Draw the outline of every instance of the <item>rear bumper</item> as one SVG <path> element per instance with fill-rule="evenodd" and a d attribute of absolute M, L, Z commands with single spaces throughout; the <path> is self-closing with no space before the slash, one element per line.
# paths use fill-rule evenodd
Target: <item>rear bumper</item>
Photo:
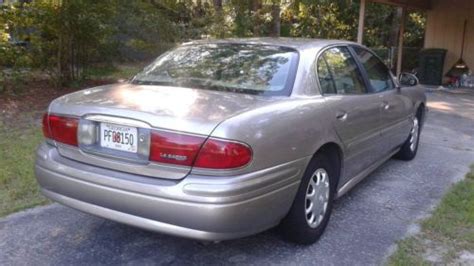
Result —
<path fill-rule="evenodd" d="M 65 158 L 59 155 L 56 148 L 47 144 L 43 144 L 38 148 L 35 169 L 37 179 L 44 195 L 53 200 L 79 210 L 112 220 L 154 231 L 184 237 L 206 240 L 222 240 L 242 237 L 260 232 L 278 224 L 288 211 L 296 194 L 303 170 L 307 162 L 306 158 L 254 173 L 231 177 L 214 177 L 190 175 L 182 180 L 164 180 L 125 173 L 88 165 Z"/>

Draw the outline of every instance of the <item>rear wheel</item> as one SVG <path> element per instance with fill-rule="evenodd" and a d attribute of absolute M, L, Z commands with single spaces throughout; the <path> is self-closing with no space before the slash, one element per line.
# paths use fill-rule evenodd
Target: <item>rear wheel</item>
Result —
<path fill-rule="evenodd" d="M 312 160 L 306 170 L 295 199 L 290 211 L 280 225 L 283 235 L 289 241 L 301 244 L 311 244 L 317 241 L 323 233 L 328 223 L 332 208 L 335 191 L 335 169 L 327 157 L 322 154 L 317 154 Z"/>
<path fill-rule="evenodd" d="M 413 118 L 412 127 L 411 131 L 409 136 L 405 142 L 402 146 L 400 150 L 395 156 L 395 157 L 399 159 L 408 161 L 413 159 L 416 155 L 417 153 L 420 135 L 421 125 L 421 119 L 422 115 L 421 110 L 420 108 L 416 116 Z"/>

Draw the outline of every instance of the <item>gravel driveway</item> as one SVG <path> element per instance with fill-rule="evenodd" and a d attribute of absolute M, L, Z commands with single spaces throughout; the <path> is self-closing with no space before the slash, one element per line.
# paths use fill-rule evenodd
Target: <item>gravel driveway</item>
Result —
<path fill-rule="evenodd" d="M 275 230 L 239 240 L 210 244 L 152 233 L 92 216 L 55 204 L 11 215 L 0 220 L 0 265 L 19 265 L 111 264 L 171 264 L 175 265 L 192 264 L 249 264 L 264 265 L 271 264 L 294 265 L 301 264 L 336 265 L 354 265 L 381 264 L 395 247 L 395 242 L 416 229 L 415 221 L 427 215 L 450 185 L 464 176 L 470 164 L 474 162 L 474 90 L 428 92 L 430 110 L 427 123 L 422 134 L 421 144 L 417 158 L 410 162 L 391 160 L 386 163 L 345 196 L 336 202 L 330 224 L 319 242 L 311 246 L 299 246 L 283 242 Z"/>

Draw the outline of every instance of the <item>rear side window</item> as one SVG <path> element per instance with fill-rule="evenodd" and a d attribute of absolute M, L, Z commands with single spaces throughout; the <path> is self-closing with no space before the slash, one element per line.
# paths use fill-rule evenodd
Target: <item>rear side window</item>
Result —
<path fill-rule="evenodd" d="M 373 91 L 375 92 L 379 92 L 392 89 L 394 88 L 394 84 L 389 71 L 385 64 L 369 51 L 359 47 L 353 47 L 353 48 L 357 55 L 360 61 L 364 67 L 367 73 L 368 78 Z"/>
<path fill-rule="evenodd" d="M 335 47 L 324 51 L 318 59 L 318 77 L 321 87 L 323 93 L 352 94 L 362 94 L 366 93 L 365 86 L 362 77 L 355 61 L 347 47 Z"/>
<path fill-rule="evenodd" d="M 323 56 L 321 56 L 318 61 L 318 70 L 319 80 L 321 88 L 323 94 L 336 94 L 336 88 L 333 79 L 326 61 Z"/>

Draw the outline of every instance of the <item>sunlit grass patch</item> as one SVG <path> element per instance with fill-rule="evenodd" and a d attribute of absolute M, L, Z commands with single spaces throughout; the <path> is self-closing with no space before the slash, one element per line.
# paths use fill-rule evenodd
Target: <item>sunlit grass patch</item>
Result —
<path fill-rule="evenodd" d="M 388 263 L 391 265 L 422 265 L 435 263 L 450 264 L 474 263 L 474 262 L 464 262 L 458 260 L 462 252 L 467 253 L 474 254 L 474 166 L 471 166 L 471 172 L 467 174 L 465 179 L 455 184 L 443 198 L 434 211 L 431 217 L 421 222 L 422 229 L 420 234 L 407 238 L 399 242 L 397 251 L 390 257 Z"/>
<path fill-rule="evenodd" d="M 38 186 L 34 177 L 34 167 L 35 151 L 38 145 L 43 138 L 41 132 L 40 128 L 32 126 L 25 129 L 19 129 L 7 128 L 5 124 L 0 124 L 0 216 L 4 216 L 13 212 L 34 206 L 47 203 L 47 200 L 39 192 Z"/>

